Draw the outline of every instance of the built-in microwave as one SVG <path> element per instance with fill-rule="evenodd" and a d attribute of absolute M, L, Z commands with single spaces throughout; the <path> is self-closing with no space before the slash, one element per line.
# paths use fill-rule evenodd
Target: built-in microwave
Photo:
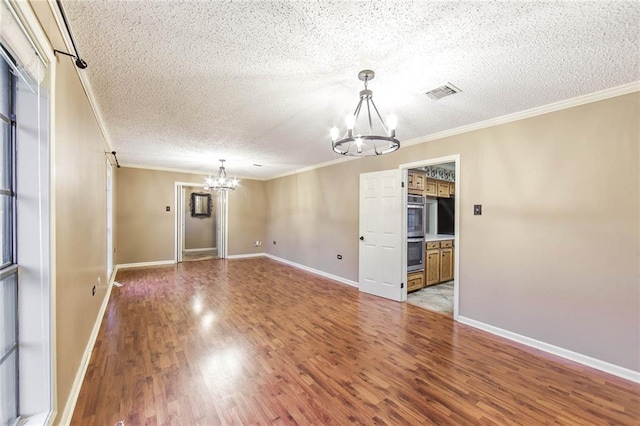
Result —
<path fill-rule="evenodd" d="M 407 204 L 407 238 L 423 237 L 425 233 L 425 198 L 421 196 L 408 195 Z"/>
<path fill-rule="evenodd" d="M 421 238 L 408 238 L 407 249 L 407 272 L 419 271 L 424 269 L 425 244 L 425 240 L 422 236 Z"/>

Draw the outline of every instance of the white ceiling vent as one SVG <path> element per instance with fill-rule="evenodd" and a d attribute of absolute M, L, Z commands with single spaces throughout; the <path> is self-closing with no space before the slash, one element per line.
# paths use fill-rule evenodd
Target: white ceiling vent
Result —
<path fill-rule="evenodd" d="M 445 97 L 451 95 L 461 92 L 461 90 L 450 83 L 446 84 L 428 91 L 425 93 L 431 98 L 437 100 Z"/>

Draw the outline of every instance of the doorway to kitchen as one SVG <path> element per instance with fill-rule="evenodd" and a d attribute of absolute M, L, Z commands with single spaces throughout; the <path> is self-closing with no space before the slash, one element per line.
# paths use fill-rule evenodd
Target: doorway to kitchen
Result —
<path fill-rule="evenodd" d="M 459 155 L 449 156 L 400 165 L 405 184 L 404 211 L 403 219 L 406 238 L 406 256 L 402 259 L 406 272 L 406 301 L 411 304 L 452 317 L 457 320 L 460 282 L 459 277 L 459 216 L 460 192 Z"/>
<path fill-rule="evenodd" d="M 225 191 L 205 191 L 203 185 L 176 182 L 176 227 L 175 244 L 176 262 L 216 259 L 226 257 L 227 241 L 226 229 L 227 195 Z"/>

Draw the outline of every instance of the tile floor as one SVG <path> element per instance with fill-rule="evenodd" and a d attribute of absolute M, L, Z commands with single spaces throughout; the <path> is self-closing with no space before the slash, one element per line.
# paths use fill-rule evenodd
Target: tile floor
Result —
<path fill-rule="evenodd" d="M 210 250 L 197 252 L 187 252 L 183 251 L 182 255 L 183 261 L 194 261 L 214 259 L 217 258 L 217 249 Z"/>
<path fill-rule="evenodd" d="M 453 293 L 453 289 L 454 281 L 444 283 L 427 287 L 417 291 L 408 294 L 407 302 L 421 307 L 430 310 L 453 316 L 453 303 L 454 298 Z"/>

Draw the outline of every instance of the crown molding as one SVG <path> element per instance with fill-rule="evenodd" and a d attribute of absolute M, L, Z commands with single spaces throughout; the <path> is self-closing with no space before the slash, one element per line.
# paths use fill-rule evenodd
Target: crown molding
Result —
<path fill-rule="evenodd" d="M 210 172 L 206 172 L 183 169 L 152 166 L 136 164 L 124 164 L 120 163 L 121 168 L 127 168 L 142 169 L 169 172 L 187 174 L 206 176 L 215 176 L 217 170 Z M 240 180 L 240 179 L 245 180 L 264 181 L 268 179 L 251 177 L 233 176 Z"/>
<path fill-rule="evenodd" d="M 490 127 L 496 126 L 532 117 L 578 106 L 585 104 L 620 96 L 635 92 L 640 91 L 640 81 L 636 81 L 631 83 L 576 97 L 495 118 L 439 132 L 409 140 L 401 143 L 401 148 L 419 144 Z M 272 180 L 337 164 L 344 162 L 358 159 L 363 157 L 349 157 L 343 156 L 337 159 L 303 168 L 265 179 L 266 180 Z"/>
<path fill-rule="evenodd" d="M 265 181 L 272 180 L 301 173 L 342 163 L 344 162 L 356 160 L 363 157 L 347 156 L 341 155 L 339 158 L 322 163 L 317 164 L 281 174 L 270 177 L 264 179 Z"/>
<path fill-rule="evenodd" d="M 402 146 L 410 146 L 422 143 L 486 128 L 500 125 L 557 111 L 599 101 L 640 91 L 640 81 L 636 81 L 631 83 L 580 96 L 537 107 L 491 119 L 428 135 L 404 142 Z"/>

